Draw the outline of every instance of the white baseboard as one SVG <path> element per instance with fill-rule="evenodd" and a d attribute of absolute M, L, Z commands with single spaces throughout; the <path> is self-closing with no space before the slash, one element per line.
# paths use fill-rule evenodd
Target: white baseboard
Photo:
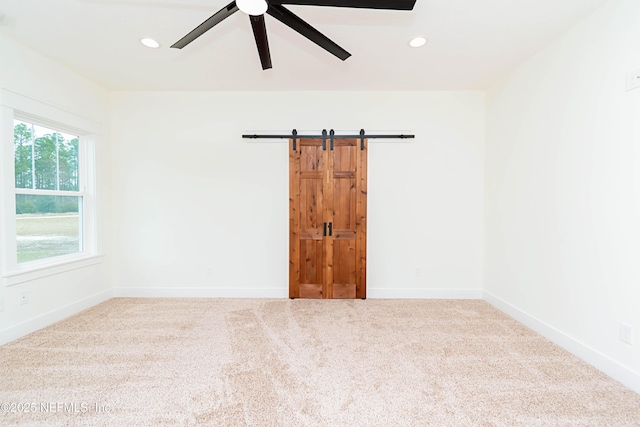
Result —
<path fill-rule="evenodd" d="M 80 312 L 110 299 L 113 297 L 113 290 L 109 289 L 99 293 L 51 311 L 29 320 L 0 331 L 0 346 L 7 343 L 39 330 Z"/>
<path fill-rule="evenodd" d="M 113 297 L 120 297 L 147 298 L 288 298 L 288 288 L 208 288 L 180 287 L 144 288 L 140 287 L 132 288 L 119 287 L 113 289 Z"/>
<path fill-rule="evenodd" d="M 576 356 L 637 393 L 640 393 L 640 374 L 624 366 L 594 349 L 578 341 L 555 328 L 521 310 L 484 290 L 484 300 L 499 310 L 510 316 L 519 322 Z"/>
<path fill-rule="evenodd" d="M 156 298 L 168 297 L 173 298 L 288 298 L 288 288 L 206 288 L 184 287 L 152 287 L 146 288 L 138 287 L 132 288 L 120 287 L 113 290 L 115 297 Z M 367 298 L 386 299 L 482 299 L 483 295 L 482 290 L 470 289 L 419 289 L 376 288 L 367 290 Z"/>
<path fill-rule="evenodd" d="M 483 299 L 483 291 L 479 289 L 416 289 L 406 288 L 402 289 L 394 288 L 367 288 L 367 298 L 376 299 Z"/>

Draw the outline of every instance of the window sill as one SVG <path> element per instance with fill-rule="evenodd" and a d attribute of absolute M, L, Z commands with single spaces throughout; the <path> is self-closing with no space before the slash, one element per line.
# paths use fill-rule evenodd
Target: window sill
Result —
<path fill-rule="evenodd" d="M 54 263 L 50 263 L 43 265 L 32 266 L 3 275 L 3 286 L 9 286 L 38 279 L 49 276 L 63 273 L 101 263 L 103 262 L 103 255 L 90 255 L 82 257 L 64 260 Z"/>

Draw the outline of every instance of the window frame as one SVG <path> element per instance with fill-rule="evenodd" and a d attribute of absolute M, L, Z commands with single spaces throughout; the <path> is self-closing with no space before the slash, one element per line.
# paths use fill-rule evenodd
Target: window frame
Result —
<path fill-rule="evenodd" d="M 99 123 L 67 111 L 0 88 L 0 188 L 0 255 L 2 281 L 3 285 L 8 286 L 75 269 L 102 262 L 98 229 L 97 164 L 97 151 L 101 127 Z M 67 195 L 82 197 L 81 211 L 82 225 L 81 229 L 82 251 L 69 254 L 20 263 L 17 261 L 16 217 L 16 194 Z M 78 136 L 79 191 L 69 191 L 24 189 L 15 187 L 14 141 L 13 137 L 14 120 L 20 120 Z"/>

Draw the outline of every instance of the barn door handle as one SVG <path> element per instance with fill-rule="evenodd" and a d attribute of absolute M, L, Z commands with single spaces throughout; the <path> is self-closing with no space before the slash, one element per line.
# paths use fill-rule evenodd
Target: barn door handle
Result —
<path fill-rule="evenodd" d="M 327 236 L 327 222 L 324 222 L 324 229 L 323 236 Z"/>
<path fill-rule="evenodd" d="M 329 225 L 329 236 L 332 236 L 332 222 L 330 222 Z"/>

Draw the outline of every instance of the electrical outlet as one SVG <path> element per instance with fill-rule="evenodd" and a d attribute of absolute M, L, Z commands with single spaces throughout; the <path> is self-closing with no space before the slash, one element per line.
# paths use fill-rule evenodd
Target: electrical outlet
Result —
<path fill-rule="evenodd" d="M 422 273 L 420 268 L 416 268 L 415 271 L 415 277 L 421 277 L 421 273 Z"/>
<path fill-rule="evenodd" d="M 619 325 L 619 340 L 628 344 L 633 344 L 633 327 L 627 324 L 621 323 Z"/>
<path fill-rule="evenodd" d="M 626 85 L 627 91 L 630 91 L 636 89 L 640 87 L 640 69 L 635 71 L 628 74 L 627 75 L 627 80 Z"/>
<path fill-rule="evenodd" d="M 20 305 L 24 305 L 28 303 L 29 301 L 29 292 L 27 291 L 22 291 L 20 294 Z"/>

